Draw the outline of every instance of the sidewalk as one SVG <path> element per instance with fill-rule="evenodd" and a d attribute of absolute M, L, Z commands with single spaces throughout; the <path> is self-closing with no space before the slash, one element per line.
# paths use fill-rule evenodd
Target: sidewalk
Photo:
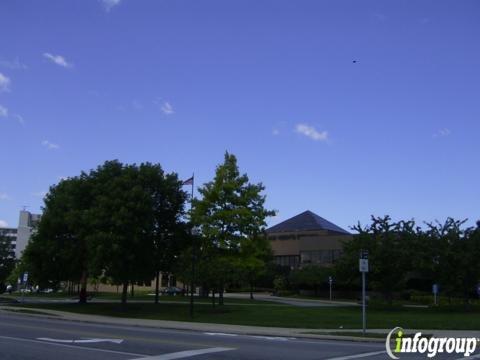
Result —
<path fill-rule="evenodd" d="M 327 307 L 336 306 L 334 307 L 343 306 L 359 306 L 359 304 L 355 302 L 351 301 L 335 301 L 312 299 L 306 299 L 290 297 L 283 297 L 271 295 L 270 293 L 254 293 L 254 299 L 258 300 L 274 302 L 295 306 L 304 307 Z M 236 299 L 250 299 L 250 293 L 225 293 L 224 296 L 225 298 Z"/>
<path fill-rule="evenodd" d="M 354 336 L 329 335 L 328 333 L 340 333 L 344 332 L 349 333 L 355 332 L 360 334 L 361 330 L 357 329 L 317 329 L 285 328 L 219 324 L 157 320 L 126 318 L 120 318 L 104 316 L 71 313 L 54 310 L 29 308 L 27 309 L 40 312 L 43 314 L 32 314 L 17 312 L 14 310 L 25 310 L 25 308 L 10 306 L 0 306 L 0 312 L 13 313 L 20 315 L 59 320 L 74 321 L 112 325 L 132 326 L 191 331 L 226 334 L 247 335 L 275 337 L 297 338 L 301 338 L 329 340 L 340 340 L 370 342 L 384 342 L 385 338 L 365 338 Z M 425 334 L 431 334 L 437 337 L 480 337 L 480 331 L 442 330 L 420 330 L 406 329 L 407 333 L 411 333 L 419 331 Z M 368 329 L 369 333 L 386 334 L 393 329 Z"/>

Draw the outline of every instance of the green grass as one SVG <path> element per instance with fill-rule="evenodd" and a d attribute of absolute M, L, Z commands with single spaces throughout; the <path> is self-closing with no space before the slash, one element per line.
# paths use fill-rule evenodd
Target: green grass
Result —
<path fill-rule="evenodd" d="M 359 329 L 361 325 L 361 309 L 356 307 L 296 307 L 284 305 L 265 305 L 259 306 L 237 305 L 227 305 L 214 308 L 210 305 L 204 304 L 196 304 L 196 315 L 193 321 L 200 322 L 259 326 L 322 329 Z M 368 328 L 391 329 L 399 325 L 406 329 L 437 329 L 460 330 L 479 330 L 480 307 L 476 306 L 467 311 L 462 307 L 445 307 L 422 309 L 379 306 L 369 308 L 367 314 Z M 44 308 L 86 314 L 94 314 L 118 317 L 186 321 L 190 321 L 187 303 L 180 302 L 176 303 L 161 303 L 157 305 L 150 303 L 132 303 L 123 308 L 119 303 L 90 303 L 85 305 L 73 304 L 31 304 L 22 306 L 39 309 Z"/>
<path fill-rule="evenodd" d="M 14 308 L 10 309 L 4 309 L 4 311 L 7 311 L 17 313 L 33 314 L 38 315 L 43 315 L 56 316 L 58 315 L 43 312 L 41 311 L 29 309 L 23 309 Z"/>

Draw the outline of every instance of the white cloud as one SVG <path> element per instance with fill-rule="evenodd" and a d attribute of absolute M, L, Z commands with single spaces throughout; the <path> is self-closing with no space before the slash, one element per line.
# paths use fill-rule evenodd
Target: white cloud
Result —
<path fill-rule="evenodd" d="M 43 56 L 49 60 L 50 61 L 58 65 L 66 68 L 73 67 L 73 64 L 66 61 L 66 60 L 63 56 L 59 55 L 54 55 L 50 53 L 43 53 Z"/>
<path fill-rule="evenodd" d="M 57 144 L 51 143 L 51 142 L 47 140 L 44 140 L 40 143 L 48 149 L 51 150 L 55 150 L 60 148 L 61 147 Z"/>
<path fill-rule="evenodd" d="M 0 66 L 6 68 L 13 70 L 20 70 L 27 69 L 27 66 L 24 64 L 20 62 L 18 58 L 15 58 L 15 59 L 11 61 L 3 59 L 0 59 Z"/>
<path fill-rule="evenodd" d="M 25 123 L 24 119 L 21 115 L 17 114 L 12 114 L 12 116 L 17 122 L 23 126 Z"/>
<path fill-rule="evenodd" d="M 280 130 L 275 128 L 275 129 L 272 130 L 272 134 L 275 136 L 279 135 L 280 134 Z"/>
<path fill-rule="evenodd" d="M 450 135 L 451 135 L 451 130 L 447 128 L 444 128 L 439 130 L 435 133 L 433 135 L 434 138 L 442 137 L 446 137 Z"/>
<path fill-rule="evenodd" d="M 9 198 L 8 194 L 4 193 L 0 193 L 0 200 L 5 200 L 9 199 Z"/>
<path fill-rule="evenodd" d="M 0 74 L 0 92 L 4 91 L 5 92 L 11 91 L 10 90 L 10 84 L 11 82 L 9 78 L 1 73 Z"/>
<path fill-rule="evenodd" d="M 322 131 L 320 132 L 316 130 L 313 126 L 310 126 L 306 124 L 297 124 L 295 130 L 298 133 L 308 137 L 316 141 L 327 141 L 328 139 L 328 132 L 326 131 Z"/>
<path fill-rule="evenodd" d="M 170 103 L 165 101 L 161 106 L 161 110 L 164 114 L 169 115 L 174 113 L 174 110 Z"/>
<path fill-rule="evenodd" d="M 0 218 L 0 227 L 8 227 L 8 223 L 4 220 L 1 220 Z"/>
<path fill-rule="evenodd" d="M 100 0 L 100 1 L 103 5 L 106 11 L 108 12 L 114 7 L 120 4 L 121 0 Z"/>
<path fill-rule="evenodd" d="M 5 107 L 1 105 L 0 106 L 0 117 L 8 117 L 8 109 Z"/>
<path fill-rule="evenodd" d="M 40 191 L 38 192 L 32 193 L 33 196 L 43 198 L 46 196 L 47 192 L 45 191 Z"/>

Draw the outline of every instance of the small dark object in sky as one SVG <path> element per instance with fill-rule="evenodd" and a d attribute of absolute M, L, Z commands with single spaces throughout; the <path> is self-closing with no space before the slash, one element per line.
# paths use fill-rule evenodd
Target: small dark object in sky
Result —
<path fill-rule="evenodd" d="M 351 62 L 356 63 L 357 63 L 357 60 L 354 60 Z"/>

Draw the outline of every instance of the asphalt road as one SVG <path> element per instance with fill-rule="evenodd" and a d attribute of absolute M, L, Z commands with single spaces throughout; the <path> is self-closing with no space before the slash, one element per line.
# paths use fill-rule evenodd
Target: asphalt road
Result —
<path fill-rule="evenodd" d="M 0 359 L 5 360 L 12 359 L 21 360 L 66 359 L 74 360 L 127 359 L 161 360 L 174 359 L 290 359 L 298 360 L 309 359 L 330 359 L 343 360 L 360 358 L 377 360 L 387 358 L 383 344 L 375 343 L 361 343 L 338 341 L 326 341 L 303 339 L 266 337 L 171 330 L 153 328 L 104 325 L 42 318 L 16 314 L 0 313 Z"/>

